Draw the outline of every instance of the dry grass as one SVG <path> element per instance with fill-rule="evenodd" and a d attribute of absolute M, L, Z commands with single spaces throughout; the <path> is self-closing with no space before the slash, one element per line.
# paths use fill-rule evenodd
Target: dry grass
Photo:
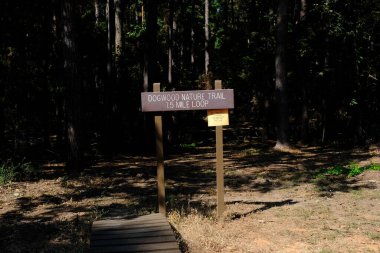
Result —
<path fill-rule="evenodd" d="M 170 223 L 174 226 L 177 231 L 179 231 L 182 238 L 186 238 L 185 243 L 188 247 L 188 252 L 191 248 L 191 252 L 222 252 L 228 249 L 234 252 L 238 252 L 239 247 L 235 247 L 236 241 L 239 235 L 234 230 L 224 230 L 225 224 L 224 222 L 218 222 L 214 219 L 210 217 L 206 217 L 200 214 L 194 208 L 188 215 L 180 215 L 180 213 L 176 211 L 171 212 L 168 217 Z"/>
<path fill-rule="evenodd" d="M 315 179 L 318 168 L 332 164 L 353 161 L 362 165 L 379 162 L 379 157 L 371 151 L 368 155 L 359 150 L 350 152 L 338 151 L 321 152 L 310 148 L 304 149 L 275 151 L 275 153 L 264 153 L 259 149 L 249 147 L 245 150 L 241 150 L 228 156 L 226 166 L 226 193 L 225 198 L 227 205 L 224 219 L 220 221 L 215 219 L 215 191 L 211 189 L 207 194 L 199 196 L 195 195 L 189 201 L 188 209 L 174 209 L 169 215 L 169 220 L 178 232 L 185 252 L 230 253 L 239 252 L 250 253 L 273 252 L 307 252 L 311 253 L 334 252 L 342 253 L 351 252 L 380 252 L 380 172 L 370 171 L 351 179 L 340 177 L 326 179 L 322 182 Z M 248 167 L 245 162 L 251 159 L 256 166 Z M 269 162 L 261 158 L 267 155 Z M 241 159 L 234 160 L 235 156 Z M 196 204 L 193 208 L 191 203 Z"/>
<path fill-rule="evenodd" d="M 225 253 L 242 252 L 248 253 L 271 252 L 374 252 L 380 252 L 380 201 L 379 190 L 364 189 L 348 193 L 337 193 L 331 198 L 321 197 L 317 194 L 307 197 L 305 190 L 316 189 L 312 186 L 306 187 L 302 186 L 294 189 L 298 196 L 294 198 L 293 202 L 280 202 L 265 208 L 266 201 L 256 201 L 249 205 L 252 212 L 247 212 L 247 200 L 242 203 L 235 203 L 227 206 L 225 219 L 221 221 L 214 220 L 214 215 L 206 216 L 197 210 L 192 210 L 186 214 L 174 211 L 169 214 L 169 220 L 181 236 L 181 239 L 186 246 L 184 252 L 203 252 L 212 253 L 221 252 Z M 275 192 L 277 199 L 287 191 Z M 258 194 L 255 199 L 267 198 Z"/>

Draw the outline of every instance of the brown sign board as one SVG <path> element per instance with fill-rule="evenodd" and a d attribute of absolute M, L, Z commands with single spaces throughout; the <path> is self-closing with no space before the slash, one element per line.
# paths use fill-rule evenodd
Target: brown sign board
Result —
<path fill-rule="evenodd" d="M 168 111 L 202 110 L 219 109 L 227 109 L 234 108 L 234 89 L 221 89 L 219 90 L 202 90 L 182 91 L 160 92 L 141 92 L 141 103 L 143 112 Z"/>

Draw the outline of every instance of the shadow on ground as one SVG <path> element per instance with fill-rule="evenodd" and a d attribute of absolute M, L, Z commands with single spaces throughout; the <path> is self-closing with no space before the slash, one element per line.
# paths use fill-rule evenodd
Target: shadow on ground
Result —
<path fill-rule="evenodd" d="M 130 218 L 156 211 L 156 162 L 154 157 L 130 156 L 119 156 L 110 161 L 102 160 L 93 161 L 79 178 L 71 179 L 64 176 L 62 166 L 46 166 L 42 178 L 60 185 L 64 191 L 51 193 L 47 191 L 39 195 L 26 197 L 19 196 L 10 210 L 0 213 L 0 247 L 3 252 L 24 252 L 31 248 L 35 252 L 41 251 L 60 252 L 84 252 L 88 247 L 90 226 L 94 219 L 115 218 Z M 344 164 L 369 159 L 372 155 L 365 151 L 337 150 L 329 148 L 316 148 L 300 147 L 297 152 L 276 152 L 268 145 L 260 144 L 225 144 L 225 183 L 227 191 L 242 192 L 246 191 L 268 193 L 272 191 L 306 183 L 316 184 L 322 195 L 331 196 L 337 191 L 346 192 L 374 186 L 357 183 L 354 178 L 340 177 L 331 177 L 320 180 L 316 179 L 320 169 L 327 166 Z M 215 212 L 215 205 L 204 201 L 203 196 L 215 196 L 215 156 L 213 147 L 198 147 L 179 154 L 169 155 L 165 162 L 166 182 L 166 199 L 168 211 L 175 210 L 186 212 L 195 209 L 204 216 L 212 216 Z M 266 202 L 249 202 L 245 203 L 262 206 L 245 213 L 236 213 L 231 215 L 231 219 L 238 219 L 257 212 L 263 212 L 274 207 L 286 205 L 293 205 L 298 202 L 288 198 L 282 201 Z M 9 187 L 28 187 L 28 182 L 23 182 Z M 29 184 L 38 184 L 38 180 Z M 230 201 L 227 205 L 235 203 Z"/>

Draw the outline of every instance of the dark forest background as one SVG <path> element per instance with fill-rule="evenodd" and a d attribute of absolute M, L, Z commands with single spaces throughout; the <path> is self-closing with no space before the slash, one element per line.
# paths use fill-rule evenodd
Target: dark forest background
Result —
<path fill-rule="evenodd" d="M 15 159 L 61 159 L 67 161 L 67 172 L 80 172 L 87 157 L 102 156 L 109 157 L 119 152 L 149 152 L 153 138 L 152 115 L 142 113 L 140 107 L 140 92 L 151 91 L 153 82 L 160 82 L 162 90 L 213 89 L 213 80 L 221 79 L 224 87 L 235 89 L 235 109 L 230 112 L 230 128 L 247 130 L 234 137 L 277 141 L 277 146 L 286 146 L 298 143 L 316 145 L 362 146 L 379 142 L 380 102 L 379 72 L 380 68 L 380 1 L 358 0 L 280 0 L 276 1 L 250 0 L 170 0 L 166 1 L 142 0 L 37 0 L 33 1 L 1 0 L 0 8 L 0 160 Z M 205 140 L 204 133 L 210 133 L 202 112 L 164 113 L 165 135 L 170 148 Z"/>

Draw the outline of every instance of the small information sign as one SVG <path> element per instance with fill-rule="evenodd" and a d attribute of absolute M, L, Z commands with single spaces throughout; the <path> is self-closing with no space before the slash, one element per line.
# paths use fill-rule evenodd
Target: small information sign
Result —
<path fill-rule="evenodd" d="M 208 126 L 211 127 L 216 126 L 220 126 L 229 125 L 229 120 L 228 109 L 216 109 L 212 110 L 208 110 L 207 112 Z"/>

